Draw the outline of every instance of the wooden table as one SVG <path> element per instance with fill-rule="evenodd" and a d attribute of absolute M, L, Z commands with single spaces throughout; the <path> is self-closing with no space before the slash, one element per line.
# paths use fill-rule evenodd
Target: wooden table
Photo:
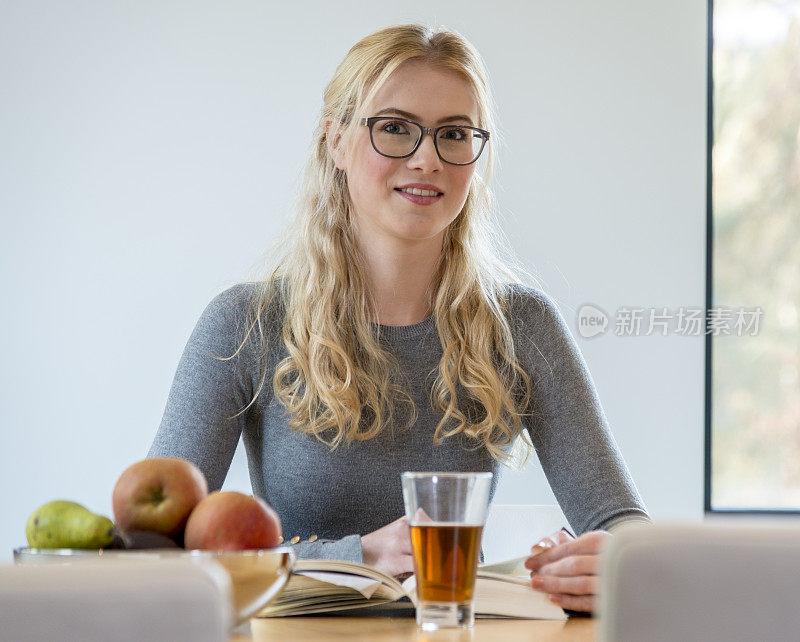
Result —
<path fill-rule="evenodd" d="M 307 640 L 313 642 L 350 642 L 354 641 L 395 642 L 403 641 L 426 642 L 510 642 L 522 641 L 553 642 L 590 642 L 596 639 L 598 632 L 597 620 L 586 617 L 573 617 L 566 621 L 503 619 L 476 619 L 474 629 L 470 631 L 451 629 L 428 633 L 418 628 L 413 614 L 357 615 L 345 615 L 332 615 L 304 617 L 256 618 L 250 620 L 250 632 L 235 632 L 230 638 L 230 642 L 289 642 L 293 640 Z"/>

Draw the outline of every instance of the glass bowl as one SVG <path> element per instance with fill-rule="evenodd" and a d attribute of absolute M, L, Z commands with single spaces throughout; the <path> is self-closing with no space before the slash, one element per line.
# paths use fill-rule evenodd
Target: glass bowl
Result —
<path fill-rule="evenodd" d="M 16 564 L 78 563 L 88 560 L 108 559 L 143 560 L 188 558 L 198 560 L 215 560 L 226 570 L 231 580 L 233 617 L 235 627 L 243 623 L 273 601 L 287 583 L 295 562 L 295 552 L 287 547 L 232 551 L 219 551 L 168 549 L 146 549 L 132 550 L 110 549 L 38 549 L 22 547 L 14 550 L 14 559 Z"/>

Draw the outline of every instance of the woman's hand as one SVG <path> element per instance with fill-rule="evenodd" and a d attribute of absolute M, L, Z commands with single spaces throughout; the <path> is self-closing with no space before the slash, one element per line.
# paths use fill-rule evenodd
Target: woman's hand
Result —
<path fill-rule="evenodd" d="M 363 562 L 368 565 L 373 566 L 394 577 L 410 574 L 414 572 L 410 531 L 406 515 L 373 532 L 361 537 Z"/>
<path fill-rule="evenodd" d="M 591 613 L 595 613 L 597 605 L 599 558 L 601 547 L 611 535 L 604 531 L 589 531 L 575 539 L 562 530 L 541 540 L 531 550 L 532 556 L 526 560 L 525 567 L 531 570 L 531 582 L 534 589 L 550 594 L 551 601 L 566 609 Z"/>

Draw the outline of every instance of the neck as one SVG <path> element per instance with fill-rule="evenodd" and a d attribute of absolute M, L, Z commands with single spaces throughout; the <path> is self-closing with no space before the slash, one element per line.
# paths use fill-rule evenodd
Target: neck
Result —
<path fill-rule="evenodd" d="M 411 242 L 397 239 L 371 239 L 369 244 L 361 244 L 361 251 L 366 263 L 369 288 L 377 308 L 377 322 L 383 325 L 398 326 L 412 325 L 421 322 L 433 312 L 430 306 L 430 295 L 433 286 L 432 281 L 442 245 L 442 234 L 434 238 Z"/>

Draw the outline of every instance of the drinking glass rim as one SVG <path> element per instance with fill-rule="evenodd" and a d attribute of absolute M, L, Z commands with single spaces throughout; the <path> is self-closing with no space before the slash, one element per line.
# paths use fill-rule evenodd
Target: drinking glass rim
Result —
<path fill-rule="evenodd" d="M 402 477 L 413 478 L 427 477 L 436 476 L 440 477 L 461 478 L 473 477 L 482 478 L 491 478 L 494 473 L 485 471 L 477 472 L 444 472 L 432 471 L 428 472 L 418 471 L 406 471 L 401 474 Z"/>

